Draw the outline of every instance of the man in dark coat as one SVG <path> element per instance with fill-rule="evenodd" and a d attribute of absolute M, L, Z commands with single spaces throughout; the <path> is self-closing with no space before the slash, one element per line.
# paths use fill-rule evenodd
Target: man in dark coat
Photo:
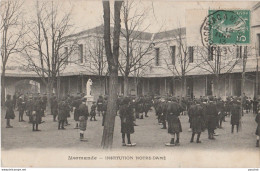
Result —
<path fill-rule="evenodd" d="M 125 135 L 127 135 L 128 142 L 127 145 L 132 146 L 131 140 L 130 138 L 130 134 L 134 133 L 134 118 L 133 109 L 130 105 L 130 99 L 127 97 L 126 96 L 123 100 L 121 107 L 120 105 L 119 115 L 120 113 L 121 125 L 122 141 L 122 145 L 125 146 L 126 146 L 125 139 Z"/>
<path fill-rule="evenodd" d="M 175 134 L 177 137 L 177 141 L 176 139 L 175 145 L 179 145 L 179 136 L 181 131 L 182 133 L 182 129 L 181 124 L 179 118 L 181 112 L 182 112 L 180 104 L 179 105 L 174 97 L 172 100 L 173 101 L 168 101 L 167 107 L 166 110 L 166 114 L 168 125 L 168 133 L 172 135 L 170 143 L 172 145 L 174 144 Z"/>
<path fill-rule="evenodd" d="M 99 115 L 103 113 L 103 109 L 104 101 L 103 96 L 100 95 L 97 101 L 97 107 L 98 115 L 101 116 Z"/>
<path fill-rule="evenodd" d="M 217 102 L 218 116 L 218 127 L 220 128 L 224 128 L 222 127 L 222 123 L 225 119 L 225 115 L 226 117 L 224 102 L 221 100 Z"/>
<path fill-rule="evenodd" d="M 23 99 L 21 98 L 23 97 L 19 97 L 17 101 L 17 105 L 19 113 L 19 122 L 24 122 L 23 117 L 24 112 L 26 107 L 25 105 L 26 105 Z"/>
<path fill-rule="evenodd" d="M 56 118 L 58 114 L 58 101 L 56 97 L 57 96 L 53 96 L 51 100 L 51 115 L 53 115 L 53 122 L 56 122 Z"/>
<path fill-rule="evenodd" d="M 89 114 L 88 110 L 88 106 L 86 104 L 86 99 L 82 98 L 84 99 L 81 99 L 82 103 L 79 106 L 78 112 L 79 116 L 79 123 L 80 135 L 80 139 L 83 140 L 84 136 L 84 132 L 86 129 L 87 122 Z"/>
<path fill-rule="evenodd" d="M 58 124 L 58 128 L 59 130 L 62 129 L 64 130 L 65 129 L 64 127 L 64 123 L 67 117 L 67 111 L 70 110 L 68 105 L 65 100 L 64 98 L 63 100 L 58 103 L 58 119 L 59 123 Z"/>
<path fill-rule="evenodd" d="M 14 107 L 13 102 L 11 99 L 11 95 L 8 94 L 7 97 L 7 99 L 5 103 L 6 111 L 5 120 L 6 118 L 6 128 L 12 128 L 14 127 L 10 125 L 10 119 L 14 119 L 15 116 L 13 108 Z"/>
<path fill-rule="evenodd" d="M 34 107 L 32 114 L 32 130 L 35 131 L 41 131 L 38 129 L 38 125 L 41 124 L 42 120 L 42 112 L 41 99 L 39 98 L 34 98 L 36 99 Z"/>
<path fill-rule="evenodd" d="M 239 129 L 240 115 L 240 107 L 239 103 L 241 102 L 238 101 L 233 101 L 233 103 L 231 107 L 231 112 L 230 110 L 231 114 L 231 126 L 232 124 L 231 133 L 235 132 L 234 131 L 234 127 L 236 124 L 237 131 L 237 133 Z"/>
<path fill-rule="evenodd" d="M 194 137 L 196 133 L 197 135 L 197 143 L 201 143 L 200 138 L 201 132 L 204 131 L 204 126 L 205 120 L 203 112 L 203 110 L 202 106 L 201 106 L 199 101 L 197 101 L 196 100 L 195 105 L 192 105 L 189 110 L 189 113 L 188 113 L 191 119 L 190 122 L 191 122 L 192 136 L 190 141 L 191 143 L 194 141 Z"/>
<path fill-rule="evenodd" d="M 76 122 L 76 127 L 73 129 L 79 129 L 79 107 L 82 102 L 81 99 L 81 97 L 75 97 L 75 98 L 72 105 L 74 108 L 74 119 Z"/>
<path fill-rule="evenodd" d="M 162 123 L 163 127 L 160 129 L 167 129 L 166 122 L 167 113 L 167 109 L 168 101 L 166 100 L 162 100 L 160 104 L 159 110 L 161 110 L 160 115 L 160 122 Z"/>
<path fill-rule="evenodd" d="M 91 122 L 93 117 L 95 122 L 96 121 L 97 121 L 95 117 L 96 117 L 96 109 L 97 105 L 96 107 L 96 102 L 93 102 L 91 107 L 90 116 L 91 116 L 90 120 Z"/>
<path fill-rule="evenodd" d="M 218 119 L 218 113 L 216 104 L 213 102 L 213 98 L 211 97 L 209 98 L 209 102 L 210 103 L 206 104 L 205 108 L 205 112 L 207 119 L 208 138 L 212 140 L 216 139 L 213 137 L 214 133 L 214 131 L 217 127 Z"/>
<path fill-rule="evenodd" d="M 27 114 L 29 118 L 29 123 L 32 123 L 32 113 L 34 109 L 34 104 L 35 102 L 32 96 L 30 96 L 28 102 L 27 100 L 26 106 Z"/>

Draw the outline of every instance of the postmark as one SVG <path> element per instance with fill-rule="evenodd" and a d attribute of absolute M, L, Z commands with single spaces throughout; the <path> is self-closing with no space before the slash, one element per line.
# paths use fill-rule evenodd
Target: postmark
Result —
<path fill-rule="evenodd" d="M 205 18 L 203 23 L 201 26 L 200 31 L 202 43 L 204 46 L 221 45 L 241 45 L 250 43 L 250 11 L 248 10 L 209 10 L 209 15 Z"/>

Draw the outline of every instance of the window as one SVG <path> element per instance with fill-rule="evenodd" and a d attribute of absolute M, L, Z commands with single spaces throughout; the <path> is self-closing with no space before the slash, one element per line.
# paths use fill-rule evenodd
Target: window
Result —
<path fill-rule="evenodd" d="M 236 51 L 236 58 L 242 58 L 242 46 L 237 46 Z"/>
<path fill-rule="evenodd" d="M 176 50 L 176 46 L 170 46 L 171 50 L 171 54 L 172 64 L 175 65 L 175 56 Z"/>
<path fill-rule="evenodd" d="M 64 52 L 65 58 L 64 56 L 65 60 L 65 64 L 68 64 L 68 47 L 64 47 Z"/>
<path fill-rule="evenodd" d="M 214 47 L 212 46 L 208 46 L 208 61 L 213 61 L 214 49 Z"/>
<path fill-rule="evenodd" d="M 80 63 L 83 63 L 83 44 L 80 44 L 79 47 L 79 59 Z"/>
<path fill-rule="evenodd" d="M 189 62 L 192 63 L 193 63 L 194 57 L 194 48 L 190 46 L 188 49 L 189 58 Z"/>
<path fill-rule="evenodd" d="M 156 64 L 155 62 L 156 66 L 159 66 L 159 48 L 155 48 L 156 54 L 156 59 L 155 57 L 156 62 L 155 60 Z"/>

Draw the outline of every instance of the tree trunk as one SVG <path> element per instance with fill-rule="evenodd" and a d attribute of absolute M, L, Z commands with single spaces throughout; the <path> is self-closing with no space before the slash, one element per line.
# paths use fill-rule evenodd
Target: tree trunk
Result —
<path fill-rule="evenodd" d="M 220 82 L 219 84 L 220 80 L 218 73 L 215 78 L 216 88 L 214 89 L 218 92 L 216 94 L 217 98 L 220 98 L 220 84 L 219 86 Z"/>
<path fill-rule="evenodd" d="M 186 97 L 187 93 L 186 88 L 187 90 L 187 84 L 186 77 L 184 76 L 182 76 L 181 80 L 182 92 L 181 97 Z"/>
<path fill-rule="evenodd" d="M 112 148 L 113 138 L 114 128 L 115 120 L 117 109 L 117 103 L 116 105 L 117 98 L 118 80 L 118 73 L 114 71 L 115 72 L 111 72 L 109 79 L 109 97 L 107 107 L 107 113 L 105 119 L 104 128 L 103 132 L 102 143 L 101 144 L 103 148 Z"/>
<path fill-rule="evenodd" d="M 113 54 L 112 51 L 111 47 L 110 26 L 110 6 L 109 1 L 103 1 L 104 21 L 104 37 L 105 47 L 108 64 L 110 76 L 109 77 L 109 95 L 107 107 L 106 115 L 104 123 L 103 135 L 101 145 L 104 149 L 112 149 L 113 139 L 114 128 L 115 122 L 115 118 L 117 110 L 117 100 L 118 80 L 118 68 L 119 46 L 119 42 L 121 26 L 120 23 L 121 22 L 120 15 L 120 10 L 123 2 L 121 1 L 115 1 L 114 4 L 114 22 L 113 43 Z"/>
<path fill-rule="evenodd" d="M 128 87 L 129 83 L 129 77 L 128 76 L 124 76 L 124 95 L 125 97 L 129 95 L 129 85 Z"/>
<path fill-rule="evenodd" d="M 4 106 L 5 100 L 5 70 L 3 66 L 1 77 L 1 105 Z"/>
<path fill-rule="evenodd" d="M 51 114 L 51 97 L 53 90 L 53 84 L 50 82 L 48 82 L 47 85 L 47 102 L 46 111 L 46 115 Z"/>

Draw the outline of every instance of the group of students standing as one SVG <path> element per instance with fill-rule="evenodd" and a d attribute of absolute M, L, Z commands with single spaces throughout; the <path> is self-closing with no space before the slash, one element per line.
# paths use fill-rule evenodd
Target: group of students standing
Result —
<path fill-rule="evenodd" d="M 222 123 L 225 119 L 226 116 L 231 116 L 231 133 L 234 133 L 235 125 L 238 133 L 241 118 L 240 99 L 233 98 L 229 98 L 225 101 L 212 97 L 189 100 L 172 97 L 163 98 L 161 97 L 157 97 L 153 98 L 148 96 L 135 98 L 127 97 L 119 97 L 117 102 L 118 106 L 118 112 L 121 120 L 122 146 L 133 146 L 136 144 L 131 142 L 130 134 L 134 133 L 134 126 L 137 126 L 135 122 L 137 118 L 144 119 L 143 116 L 148 117 L 148 112 L 153 105 L 159 123 L 163 125 L 162 129 L 168 129 L 168 132 L 171 136 L 170 142 L 165 145 L 180 145 L 180 133 L 183 131 L 179 117 L 187 111 L 192 132 L 190 143 L 194 142 L 195 135 L 197 134 L 196 142 L 201 144 L 200 136 L 203 131 L 207 129 L 208 131 L 208 137 L 210 140 L 214 140 L 215 129 L 222 128 Z M 80 140 L 84 140 L 84 131 L 86 131 L 88 117 L 91 116 L 90 121 L 96 121 L 96 110 L 99 116 L 103 115 L 102 126 L 104 126 L 107 106 L 107 97 L 99 96 L 97 102 L 93 102 L 89 113 L 86 103 L 87 99 L 82 96 L 75 96 L 77 97 L 68 96 L 59 100 L 54 94 L 50 99 L 51 107 L 51 113 L 53 116 L 53 121 L 55 122 L 58 115 L 58 130 L 64 130 L 66 125 L 69 125 L 68 119 L 73 111 L 76 124 L 75 129 L 80 129 Z M 10 95 L 7 95 L 7 99 L 5 103 L 6 111 L 5 119 L 7 120 L 6 124 L 6 128 L 13 128 L 10 124 L 10 120 L 15 118 L 14 110 L 16 108 L 14 104 L 15 102 L 19 113 L 19 122 L 24 122 L 23 116 L 24 112 L 29 118 L 29 123 L 32 123 L 32 131 L 40 131 L 38 125 L 44 122 L 41 118 L 45 116 L 47 101 L 47 96 L 38 96 L 34 97 L 20 96 L 16 101 L 12 100 Z M 255 120 L 258 126 L 255 133 L 257 136 L 256 146 L 259 147 L 259 139 L 260 111 L 254 108 L 254 113 L 257 113 Z M 124 140 L 127 135 L 127 142 Z M 246 110 L 250 110 L 247 107 Z"/>

